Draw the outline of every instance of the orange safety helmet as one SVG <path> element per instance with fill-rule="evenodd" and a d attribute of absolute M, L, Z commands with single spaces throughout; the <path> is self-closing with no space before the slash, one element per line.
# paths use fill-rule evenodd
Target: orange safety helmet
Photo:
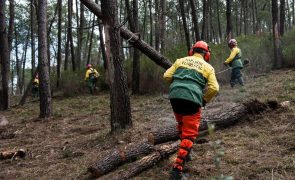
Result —
<path fill-rule="evenodd" d="M 191 56 L 194 54 L 194 50 L 198 48 L 204 50 L 204 58 L 206 62 L 207 60 L 207 63 L 210 59 L 210 49 L 208 45 L 205 41 L 197 41 L 191 48 L 189 51 L 188 55 Z"/>
<path fill-rule="evenodd" d="M 237 47 L 237 43 L 236 39 L 230 39 L 228 43 L 228 47 L 231 48 L 235 47 L 236 45 Z"/>
<path fill-rule="evenodd" d="M 89 69 L 93 66 L 91 64 L 87 64 L 86 67 L 88 69 Z"/>

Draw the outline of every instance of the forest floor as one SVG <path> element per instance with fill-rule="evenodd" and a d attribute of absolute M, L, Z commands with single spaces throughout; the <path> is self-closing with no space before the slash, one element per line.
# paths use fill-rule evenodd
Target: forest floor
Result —
<path fill-rule="evenodd" d="M 172 111 L 166 95 L 153 95 L 131 96 L 133 128 L 116 134 L 110 134 L 110 110 L 108 93 L 101 92 L 94 96 L 84 95 L 68 98 L 53 98 L 53 118 L 46 120 L 38 119 L 39 111 L 39 103 L 30 99 L 28 103 L 23 106 L 16 106 L 5 112 L 1 112 L 10 123 L 4 128 L 0 129 L 0 152 L 7 150 L 23 148 L 27 151 L 27 156 L 23 159 L 0 161 L 0 179 L 80 179 L 80 175 L 86 171 L 88 167 L 106 154 L 112 148 L 126 145 L 132 142 L 137 142 L 145 137 L 149 131 L 155 128 L 163 127 L 174 122 Z M 295 70 L 285 70 L 275 71 L 257 78 L 247 77 L 246 87 L 236 87 L 232 89 L 227 85 L 221 87 L 219 95 L 207 108 L 204 113 L 210 113 L 220 106 L 227 108 L 230 103 L 244 102 L 250 99 L 266 100 L 291 101 L 290 108 L 269 111 L 253 116 L 226 129 L 216 131 L 214 135 L 206 138 L 210 141 L 221 140 L 225 155 L 221 159 L 221 169 L 216 169 L 214 161 L 214 149 L 211 143 L 197 144 L 193 145 L 193 160 L 187 164 L 189 174 L 188 179 L 209 179 L 220 175 L 231 176 L 235 179 L 295 179 Z M 168 179 L 172 164 L 176 154 L 135 177 L 134 179 Z M 111 174 L 100 179 L 111 179 Z"/>

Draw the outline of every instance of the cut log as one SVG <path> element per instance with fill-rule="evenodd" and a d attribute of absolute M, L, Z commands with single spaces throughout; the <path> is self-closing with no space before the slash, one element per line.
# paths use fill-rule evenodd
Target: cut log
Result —
<path fill-rule="evenodd" d="M 224 128 L 246 119 L 252 114 L 256 114 L 261 112 L 267 109 L 275 109 L 281 106 L 278 102 L 274 101 L 269 101 L 266 103 L 262 103 L 256 100 L 253 100 L 246 103 L 235 106 L 220 113 L 215 114 L 211 115 L 203 116 L 201 120 L 201 125 L 200 123 L 199 131 L 203 131 L 208 129 L 208 123 L 214 124 L 216 129 Z M 170 125 L 170 126 L 163 128 L 157 129 L 148 134 L 148 140 L 150 143 L 155 145 L 158 144 L 179 139 L 179 134 L 177 130 L 175 125 Z"/>
<path fill-rule="evenodd" d="M 167 157 L 177 151 L 179 144 L 179 142 L 175 142 L 167 144 L 163 145 L 160 145 L 155 148 L 155 152 L 152 153 L 148 155 L 133 163 L 126 168 L 113 175 L 112 179 L 119 180 L 124 179 L 128 179 L 151 167 L 155 165 L 154 164 Z"/>
<path fill-rule="evenodd" d="M 149 167 L 156 162 L 160 161 L 163 155 L 166 155 L 169 148 L 164 149 L 164 153 L 162 156 L 156 153 L 163 152 L 159 148 L 161 145 L 154 146 L 154 145 L 170 141 L 174 141 L 179 139 L 179 134 L 176 128 L 176 124 L 170 126 L 161 128 L 152 132 L 148 136 L 148 142 L 138 143 L 138 145 L 127 146 L 124 150 L 118 150 L 116 149 L 110 152 L 103 158 L 89 168 L 88 167 L 88 171 L 91 172 L 94 177 L 99 177 L 110 172 L 119 166 L 127 162 L 133 161 L 140 156 L 146 154 L 153 153 L 152 154 L 132 164 L 133 167 L 128 170 L 128 173 L 123 173 L 122 177 L 128 176 L 129 173 L 134 175 L 145 169 Z M 201 123 L 199 130 L 199 136 L 203 135 L 207 132 L 208 128 L 208 123 L 215 124 L 216 129 L 224 128 L 234 124 L 249 117 L 250 114 L 256 114 L 261 112 L 267 109 L 275 109 L 282 106 L 275 101 L 270 101 L 266 103 L 262 103 L 256 100 L 254 100 L 247 103 L 237 105 L 220 113 L 211 114 L 206 116 L 202 116 Z M 180 142 L 174 142 L 178 145 Z M 173 148 L 169 149 L 172 151 Z"/>
<path fill-rule="evenodd" d="M 123 149 L 116 149 L 108 153 L 105 157 L 100 160 L 95 164 L 88 168 L 88 171 L 95 177 L 99 177 L 110 172 L 122 164 L 132 161 L 136 160 L 139 156 L 148 154 L 154 151 L 154 146 L 150 144 L 147 142 L 143 142 L 136 145 L 134 144 L 127 146 Z"/>
<path fill-rule="evenodd" d="M 21 158 L 25 157 L 26 153 L 27 152 L 23 149 L 18 149 L 20 150 L 12 150 L 8 151 L 0 152 L 0 160 L 8 159 L 12 159 Z"/>
<path fill-rule="evenodd" d="M 148 44 L 142 40 L 141 40 L 139 36 L 133 33 L 124 27 L 122 26 L 121 26 L 117 28 L 121 29 L 120 30 L 120 35 L 136 48 L 146 55 L 147 56 L 153 61 L 157 64 L 165 69 L 168 69 L 172 64 L 169 60 L 169 59 L 164 56 L 157 51 Z M 97 4 L 91 0 L 80 0 L 86 7 L 100 19 L 102 19 L 102 13 L 100 8 L 98 4 Z"/>

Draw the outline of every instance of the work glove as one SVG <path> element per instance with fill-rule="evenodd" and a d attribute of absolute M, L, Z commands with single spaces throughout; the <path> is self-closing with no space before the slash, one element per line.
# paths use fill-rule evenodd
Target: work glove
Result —
<path fill-rule="evenodd" d="M 229 65 L 225 62 L 222 63 L 226 66 Z"/>

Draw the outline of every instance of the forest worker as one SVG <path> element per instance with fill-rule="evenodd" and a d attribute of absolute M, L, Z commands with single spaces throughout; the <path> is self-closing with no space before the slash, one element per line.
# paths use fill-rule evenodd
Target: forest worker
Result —
<path fill-rule="evenodd" d="M 97 79 L 100 75 L 96 69 L 92 68 L 92 65 L 91 64 L 87 64 L 86 68 L 85 81 L 87 81 L 89 90 L 92 95 L 94 91 L 96 85 Z"/>
<path fill-rule="evenodd" d="M 201 117 L 201 107 L 203 107 L 216 95 L 219 90 L 219 86 L 216 78 L 214 69 L 208 62 L 210 58 L 210 49 L 206 42 L 202 41 L 199 41 L 194 44 L 189 52 L 189 56 L 176 60 L 174 64 L 164 73 L 164 79 L 170 82 L 169 97 L 176 120 L 178 123 L 177 127 L 179 131 L 181 141 L 176 160 L 173 166 L 170 179 L 181 179 L 183 167 L 186 161 L 190 160 L 189 155 L 194 141 L 198 135 L 198 131 Z M 206 84 L 207 86 L 205 91 Z"/>
<path fill-rule="evenodd" d="M 230 83 L 231 87 L 235 87 L 234 86 L 237 82 L 242 86 L 244 86 L 244 83 L 243 78 L 241 73 L 241 69 L 243 69 L 243 64 L 241 60 L 242 56 L 241 50 L 237 47 L 237 41 L 234 39 L 230 39 L 228 43 L 228 46 L 231 50 L 230 56 L 228 57 L 224 63 L 226 66 L 228 65 L 232 68 L 231 75 Z"/>
<path fill-rule="evenodd" d="M 34 79 L 32 85 L 32 93 L 33 97 L 38 97 L 39 91 L 39 75 L 37 74 Z"/>

